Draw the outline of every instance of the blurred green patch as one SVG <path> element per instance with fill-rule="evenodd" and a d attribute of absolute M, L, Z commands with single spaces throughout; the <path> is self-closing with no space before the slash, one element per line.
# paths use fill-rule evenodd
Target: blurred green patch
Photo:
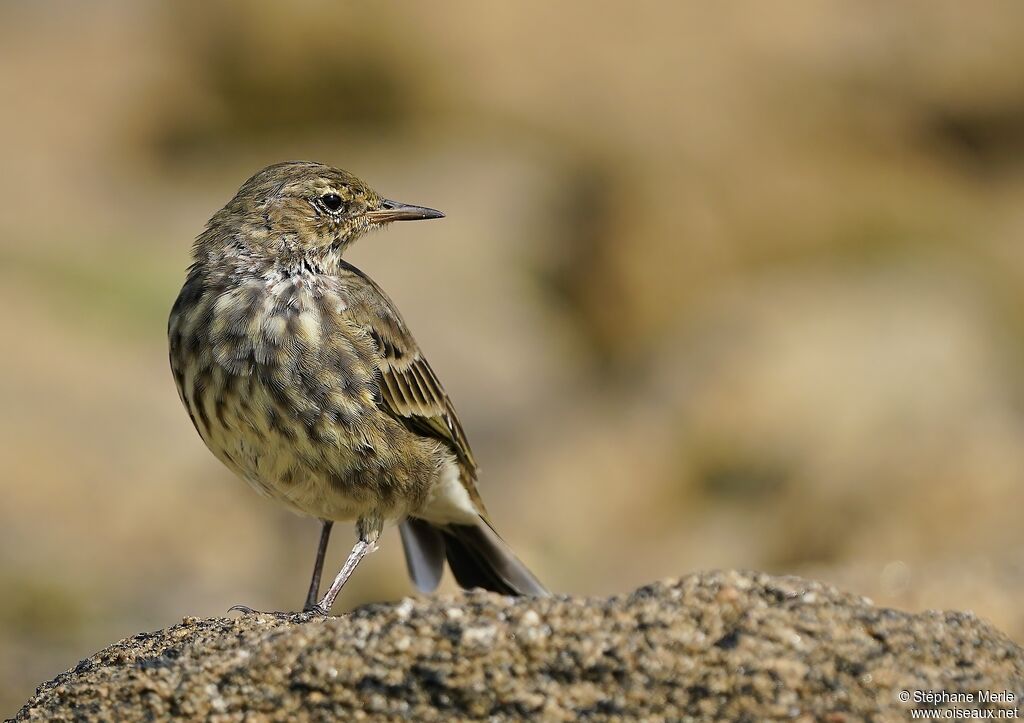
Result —
<path fill-rule="evenodd" d="M 131 244 L 95 241 L 81 245 L 89 254 L 39 250 L 39 245 L 11 244 L 0 249 L 0 277 L 22 282 L 36 292 L 28 302 L 43 305 L 55 316 L 71 324 L 85 324 L 108 332 L 115 337 L 151 335 L 154 328 L 162 328 L 181 281 L 182 270 L 147 252 L 133 252 Z M 111 253 L 102 253 L 106 247 Z"/>
<path fill-rule="evenodd" d="M 87 628 L 89 616 L 79 596 L 69 589 L 52 580 L 33 575 L 12 573 L 0 573 L 0 590 L 4 591 L 0 598 L 0 628 L 18 637 L 37 642 L 54 643 L 66 643 L 79 637 Z"/>

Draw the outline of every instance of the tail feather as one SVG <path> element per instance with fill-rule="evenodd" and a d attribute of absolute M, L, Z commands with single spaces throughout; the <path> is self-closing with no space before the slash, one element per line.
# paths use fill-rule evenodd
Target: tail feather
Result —
<path fill-rule="evenodd" d="M 517 557 L 483 518 L 475 524 L 460 524 L 434 525 L 417 518 L 408 518 L 400 527 L 410 575 L 421 591 L 428 592 L 435 589 L 440 578 L 445 556 L 459 586 L 465 589 L 480 588 L 511 596 L 546 596 L 551 594 Z"/>
<path fill-rule="evenodd" d="M 411 579 L 421 592 L 428 593 L 436 589 L 443 574 L 445 559 L 446 544 L 442 532 L 423 520 L 416 518 L 406 518 L 400 525 L 400 532 L 408 570 Z"/>

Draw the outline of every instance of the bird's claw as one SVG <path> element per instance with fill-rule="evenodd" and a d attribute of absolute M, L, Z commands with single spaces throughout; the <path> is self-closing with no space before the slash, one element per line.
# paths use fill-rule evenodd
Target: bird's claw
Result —
<path fill-rule="evenodd" d="M 318 604 L 307 606 L 300 612 L 263 611 L 257 610 L 245 605 L 237 604 L 229 608 L 228 612 L 238 612 L 244 615 L 268 615 L 282 620 L 286 619 L 298 622 L 302 622 L 320 618 L 324 618 L 328 616 L 328 612 Z"/>
<path fill-rule="evenodd" d="M 290 619 L 303 613 L 299 613 L 276 611 L 266 611 L 256 610 L 245 605 L 238 604 L 229 608 L 228 612 L 238 612 L 244 615 L 266 615 L 274 617 L 278 619 Z"/>

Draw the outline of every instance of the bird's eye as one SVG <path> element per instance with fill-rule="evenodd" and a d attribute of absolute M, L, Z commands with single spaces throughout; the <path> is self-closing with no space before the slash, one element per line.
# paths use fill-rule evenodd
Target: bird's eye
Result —
<path fill-rule="evenodd" d="M 343 206 L 343 199 L 337 194 L 331 192 L 320 197 L 320 201 L 325 207 L 331 211 L 337 211 Z"/>

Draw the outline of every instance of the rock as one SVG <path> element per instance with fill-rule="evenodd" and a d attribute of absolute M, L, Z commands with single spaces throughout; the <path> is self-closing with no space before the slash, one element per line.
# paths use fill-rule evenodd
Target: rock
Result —
<path fill-rule="evenodd" d="M 493 717 L 574 720 L 584 717 L 755 720 L 786 718 L 843 721 L 872 717 L 905 721 L 914 702 L 901 702 L 900 691 L 967 693 L 1011 691 L 1009 703 L 956 703 L 963 707 L 1017 707 L 1024 692 L 1024 650 L 972 614 L 955 612 L 913 614 L 874 607 L 869 601 L 808 580 L 738 572 L 709 572 L 646 586 L 623 598 L 510 599 L 480 592 L 365 606 L 344 617 L 307 619 L 300 615 L 251 614 L 232 619 L 188 619 L 166 630 L 141 634 L 110 646 L 40 687 L 16 719 L 136 720 L 173 717 L 291 719 L 410 718 L 416 720 Z"/>

